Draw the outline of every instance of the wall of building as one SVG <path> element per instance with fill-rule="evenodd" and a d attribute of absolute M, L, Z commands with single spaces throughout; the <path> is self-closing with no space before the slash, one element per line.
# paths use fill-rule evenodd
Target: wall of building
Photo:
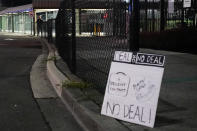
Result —
<path fill-rule="evenodd" d="M 35 9 L 58 9 L 60 6 L 60 1 L 62 0 L 32 0 L 34 10 Z"/>
<path fill-rule="evenodd" d="M 18 32 L 28 34 L 32 34 L 33 32 L 33 19 L 29 14 L 28 12 L 25 12 L 21 13 L 14 13 L 8 14 L 1 16 L 0 17 L 1 23 L 0 21 L 1 26 L 0 24 L 0 30 L 3 32 Z"/>

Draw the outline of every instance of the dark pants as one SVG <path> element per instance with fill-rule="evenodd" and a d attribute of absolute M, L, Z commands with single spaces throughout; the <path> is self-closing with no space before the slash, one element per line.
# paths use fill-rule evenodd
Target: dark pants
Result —
<path fill-rule="evenodd" d="M 41 31 L 41 37 L 42 35 L 42 27 L 39 27 L 38 25 L 37 31 L 37 35 L 38 37 Z"/>

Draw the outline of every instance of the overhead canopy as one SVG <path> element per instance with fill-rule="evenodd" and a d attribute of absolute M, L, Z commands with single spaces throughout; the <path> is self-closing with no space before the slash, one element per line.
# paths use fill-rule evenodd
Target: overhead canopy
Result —
<path fill-rule="evenodd" d="M 32 0 L 34 10 L 35 9 L 59 9 L 60 5 L 60 2 L 63 0 Z"/>
<path fill-rule="evenodd" d="M 2 15 L 10 13 L 15 13 L 28 12 L 33 10 L 32 4 L 27 4 L 29 5 L 25 5 L 14 7 L 8 8 L 4 10 L 0 11 L 0 15 Z"/>
<path fill-rule="evenodd" d="M 118 5 L 123 6 L 127 4 L 125 0 L 76 0 L 74 1 L 75 5 L 75 8 L 80 9 L 107 9 L 114 8 L 115 4 L 116 6 Z M 60 8 L 64 8 L 69 9 L 67 8 L 72 8 L 72 1 L 74 0 L 64 0 L 61 4 Z"/>

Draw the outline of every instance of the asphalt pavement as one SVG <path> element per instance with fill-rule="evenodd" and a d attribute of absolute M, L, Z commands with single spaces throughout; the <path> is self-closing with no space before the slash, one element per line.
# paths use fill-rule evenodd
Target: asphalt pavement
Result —
<path fill-rule="evenodd" d="M 82 130 L 79 125 L 75 121 L 72 115 L 68 112 L 61 100 L 54 95 L 54 97 L 35 98 L 31 88 L 30 79 L 30 73 L 32 66 L 36 60 L 38 56 L 42 54 L 42 45 L 40 41 L 34 37 L 28 36 L 23 36 L 12 34 L 10 35 L 1 33 L 0 36 L 0 130 L 3 131 L 67 131 L 80 131 Z M 42 82 L 50 82 L 46 80 Z M 41 63 L 46 63 L 46 60 Z M 49 85 L 51 83 L 46 83 Z"/>
<path fill-rule="evenodd" d="M 82 90 L 75 88 L 64 88 L 59 99 L 52 91 L 52 87 L 49 83 L 46 76 L 41 73 L 46 72 L 46 63 L 52 62 L 47 60 L 47 55 L 45 51 L 43 54 L 40 41 L 34 37 L 25 36 L 21 37 L 12 35 L 14 36 L 1 36 L 0 39 L 0 114 L 0 129 L 4 131 L 27 131 L 62 131 L 66 130 L 71 131 L 80 131 L 85 128 L 89 131 L 157 131 L 196 131 L 197 127 L 197 87 L 197 56 L 191 54 L 156 50 L 146 49 L 142 49 L 139 51 L 146 53 L 162 54 L 166 56 L 165 70 L 161 88 L 155 124 L 155 128 L 150 128 L 130 123 L 117 120 L 113 118 L 107 117 L 100 115 L 101 106 L 103 101 L 103 94 L 100 94 L 93 89 Z M 40 87 L 35 89 L 33 94 L 29 82 L 29 73 L 32 68 L 35 74 L 40 73 L 41 77 L 33 76 L 34 80 L 38 80 L 37 86 Z M 61 69 L 66 67 L 65 63 L 61 61 L 58 68 L 70 79 L 72 80 L 73 74 L 68 73 L 68 69 Z M 80 127 L 69 112 L 70 110 L 80 125 Z M 54 62 L 57 66 L 60 59 Z M 62 83 L 55 83 L 54 86 L 58 86 Z M 61 100 L 62 100 L 69 110 L 66 109 Z M 47 84 L 48 89 L 42 88 Z M 49 92 L 46 94 L 40 93 L 39 91 L 44 92 Z M 40 64 L 36 65 L 35 59 Z M 96 53 L 93 49 L 90 53 Z M 81 50 L 81 52 L 86 52 L 85 50 Z"/>
<path fill-rule="evenodd" d="M 43 116 L 41 112 L 37 103 L 33 97 L 29 81 L 29 74 L 32 65 L 36 59 L 36 58 L 41 52 L 41 44 L 37 44 L 35 49 L 35 43 L 38 43 L 38 41 L 32 41 L 32 39 L 28 41 L 22 37 L 0 36 L 0 94 L 0 129 L 3 131 L 51 131 Z M 21 43 L 18 46 L 17 43 Z"/>

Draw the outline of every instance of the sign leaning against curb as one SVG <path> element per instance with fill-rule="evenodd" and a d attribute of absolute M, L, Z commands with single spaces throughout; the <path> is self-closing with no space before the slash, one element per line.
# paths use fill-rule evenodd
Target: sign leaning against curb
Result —
<path fill-rule="evenodd" d="M 133 123 L 150 127 L 154 127 L 155 120 L 158 101 L 160 90 L 164 69 L 165 56 L 161 55 L 141 53 L 135 52 L 130 52 L 116 51 L 114 57 L 110 70 L 103 103 L 102 107 L 101 114 L 104 115 L 125 121 Z"/>

